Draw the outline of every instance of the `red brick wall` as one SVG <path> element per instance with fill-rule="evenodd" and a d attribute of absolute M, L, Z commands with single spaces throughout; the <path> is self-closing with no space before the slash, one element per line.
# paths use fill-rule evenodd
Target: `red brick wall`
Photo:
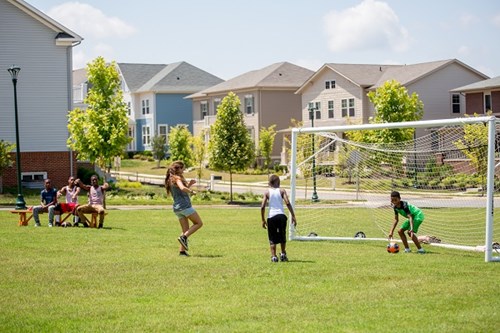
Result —
<path fill-rule="evenodd" d="M 70 152 L 67 151 L 63 152 L 21 152 L 21 172 L 47 172 L 47 177 L 51 179 L 54 187 L 58 189 L 67 184 L 67 180 L 71 174 Z M 13 166 L 6 169 L 3 175 L 3 187 L 17 187 L 17 177 L 16 158 L 15 153 L 12 153 Z M 73 164 L 73 175 L 76 176 L 77 170 L 76 154 L 72 152 Z"/>

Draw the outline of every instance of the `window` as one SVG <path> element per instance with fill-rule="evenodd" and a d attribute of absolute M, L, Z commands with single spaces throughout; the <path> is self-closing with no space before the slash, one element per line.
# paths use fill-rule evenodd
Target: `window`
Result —
<path fill-rule="evenodd" d="M 201 119 L 204 119 L 207 115 L 208 117 L 208 111 L 209 111 L 208 107 L 208 103 L 206 101 L 202 101 L 200 104 Z"/>
<path fill-rule="evenodd" d="M 336 140 L 335 140 L 331 138 L 330 137 L 328 143 L 329 141 L 328 151 L 331 152 L 335 152 L 336 148 Z"/>
<path fill-rule="evenodd" d="M 22 182 L 43 182 L 47 177 L 47 172 L 22 172 L 21 175 Z"/>
<path fill-rule="evenodd" d="M 484 99 L 485 113 L 491 110 L 492 106 L 491 105 L 491 95 L 489 94 L 485 94 Z"/>
<path fill-rule="evenodd" d="M 321 119 L 321 102 L 315 102 L 315 119 Z"/>
<path fill-rule="evenodd" d="M 128 137 L 133 139 L 131 141 L 128 145 L 128 150 L 130 151 L 135 150 L 134 147 L 135 131 L 133 126 L 129 126 L 128 129 Z"/>
<path fill-rule="evenodd" d="M 246 114 L 254 114 L 254 99 L 253 95 L 246 95 L 244 100 L 245 106 L 245 110 Z"/>
<path fill-rule="evenodd" d="M 255 131 L 254 127 L 247 127 L 247 130 L 249 134 L 252 141 L 255 142 Z"/>
<path fill-rule="evenodd" d="M 213 103 L 214 107 L 214 115 L 218 114 L 217 113 L 217 110 L 220 103 L 221 103 L 221 99 L 219 98 L 216 99 L 215 98 Z"/>
<path fill-rule="evenodd" d="M 168 144 L 168 125 L 158 125 L 158 135 L 164 138 L 165 145 L 166 144 Z"/>
<path fill-rule="evenodd" d="M 150 127 L 148 126 L 142 126 L 142 144 L 145 145 L 150 145 L 151 136 L 150 133 Z"/>
<path fill-rule="evenodd" d="M 342 117 L 354 117 L 355 115 L 355 105 L 354 98 L 349 98 L 351 99 L 342 99 L 341 101 L 341 105 Z"/>
<path fill-rule="evenodd" d="M 130 116 L 131 116 L 131 104 L 129 101 L 127 104 L 127 115 Z"/>
<path fill-rule="evenodd" d="M 149 105 L 149 101 L 147 98 L 146 100 L 142 100 L 142 114 L 145 115 L 150 113 Z"/>
<path fill-rule="evenodd" d="M 334 89 L 336 88 L 336 84 L 335 80 L 331 80 L 329 81 L 325 81 L 325 89 Z"/>
<path fill-rule="evenodd" d="M 458 94 L 452 94 L 452 113 L 460 113 L 460 95 Z"/>
<path fill-rule="evenodd" d="M 334 101 L 328 101 L 328 118 L 334 118 Z"/>

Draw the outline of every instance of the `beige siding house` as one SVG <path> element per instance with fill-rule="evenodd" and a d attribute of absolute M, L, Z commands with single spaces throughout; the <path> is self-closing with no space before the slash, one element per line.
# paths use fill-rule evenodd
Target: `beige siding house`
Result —
<path fill-rule="evenodd" d="M 471 115 L 476 114 L 481 115 L 491 110 L 495 116 L 500 116 L 500 76 L 499 76 L 450 90 L 452 94 L 458 96 L 464 95 L 466 100 L 465 109 L 465 113 Z"/>
<path fill-rule="evenodd" d="M 258 70 L 251 71 L 221 83 L 189 96 L 193 101 L 193 131 L 195 136 L 210 128 L 215 121 L 217 114 L 217 107 L 225 96 L 230 92 L 236 93 L 241 102 L 241 110 L 244 115 L 244 120 L 250 134 L 255 143 L 257 150 L 259 139 L 259 132 L 261 128 L 276 125 L 276 130 L 284 129 L 291 126 L 291 118 L 301 120 L 301 96 L 294 93 L 314 72 L 305 68 L 286 62 L 280 62 Z M 276 161 L 280 160 L 281 143 L 276 142 L 271 157 Z M 205 140 L 209 141 L 209 135 L 207 130 Z"/>
<path fill-rule="evenodd" d="M 455 59 L 408 65 L 382 65 L 344 64 L 328 63 L 324 65 L 295 92 L 302 96 L 302 118 L 306 125 L 309 121 L 310 102 L 314 108 L 314 126 L 325 126 L 346 125 L 348 118 L 351 123 L 368 123 L 370 117 L 374 116 L 374 107 L 367 97 L 368 92 L 376 89 L 389 80 L 396 80 L 406 87 L 411 95 L 414 91 L 424 103 L 424 120 L 441 119 L 459 117 L 464 115 L 464 98 L 460 97 L 459 101 L 453 100 L 453 94 L 449 91 L 457 86 L 474 83 L 488 78 L 487 76 Z M 453 102 L 459 102 L 459 107 L 453 106 Z"/>

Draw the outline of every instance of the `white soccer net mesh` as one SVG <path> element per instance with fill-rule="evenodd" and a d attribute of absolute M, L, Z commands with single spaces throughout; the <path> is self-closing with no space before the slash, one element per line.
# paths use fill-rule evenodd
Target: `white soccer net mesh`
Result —
<path fill-rule="evenodd" d="M 390 191 L 400 191 L 402 199 L 422 209 L 426 217 L 418 232 L 419 238 L 426 242 L 476 249 L 484 248 L 485 241 L 488 135 L 484 122 L 464 125 L 416 129 L 415 140 L 393 144 L 364 143 L 349 141 L 349 132 L 338 132 L 298 133 L 295 159 L 297 176 L 292 188 L 298 226 L 291 234 L 292 239 L 353 239 L 357 235 L 366 239 L 386 240 L 394 219 L 394 211 L 390 204 Z M 500 242 L 500 226 L 493 233 L 493 241 Z M 493 225 L 499 226 L 500 215 L 496 212 Z M 496 176 L 493 185 L 496 193 L 500 183 Z M 396 232 L 406 219 L 400 216 Z M 400 239 L 395 231 L 394 238 Z M 493 207 L 500 207 L 496 201 Z"/>

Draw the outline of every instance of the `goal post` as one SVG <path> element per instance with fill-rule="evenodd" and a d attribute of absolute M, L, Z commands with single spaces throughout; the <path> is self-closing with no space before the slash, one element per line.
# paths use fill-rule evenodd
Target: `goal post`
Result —
<path fill-rule="evenodd" d="M 416 205 L 424 211 L 425 219 L 418 233 L 424 243 L 434 245 L 467 250 L 484 251 L 486 262 L 500 261 L 499 245 L 500 230 L 494 230 L 495 218 L 495 192 L 500 187 L 499 172 L 494 158 L 499 158 L 497 127 L 500 121 L 494 116 L 460 118 L 392 123 L 293 128 L 291 133 L 290 176 L 290 200 L 296 211 L 299 227 L 290 229 L 289 240 L 321 240 L 386 241 L 395 214 L 390 204 L 390 191 L 400 191 L 402 199 Z M 413 140 L 389 144 L 352 141 L 350 134 L 362 131 L 385 131 L 398 129 L 414 129 L 418 135 L 414 135 Z M 404 219 L 400 219 L 399 227 Z"/>

